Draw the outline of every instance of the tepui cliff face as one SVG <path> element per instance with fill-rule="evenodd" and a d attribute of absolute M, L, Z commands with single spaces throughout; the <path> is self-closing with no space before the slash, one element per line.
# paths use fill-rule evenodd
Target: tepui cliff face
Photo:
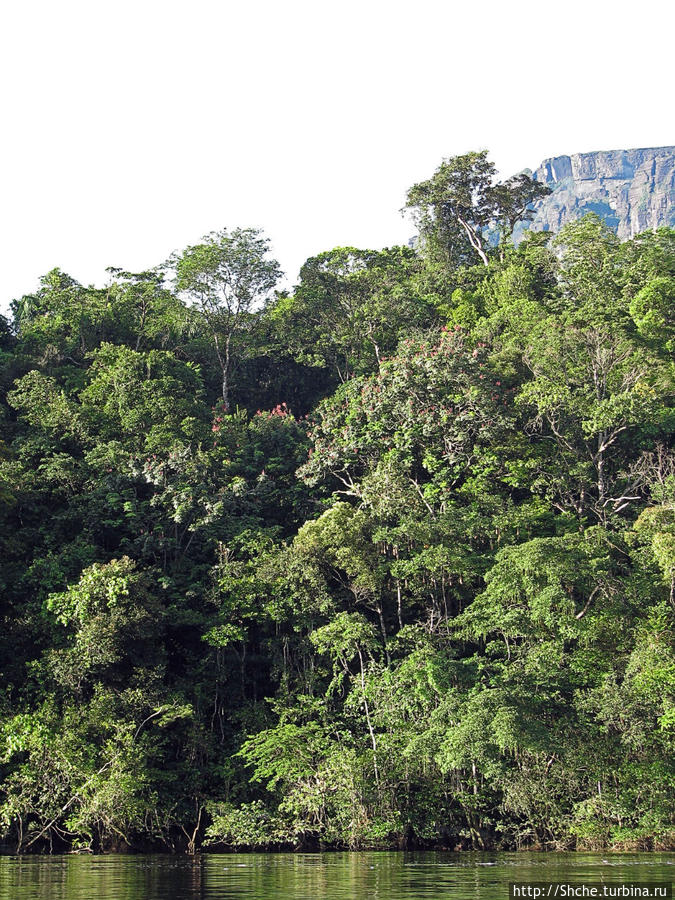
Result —
<path fill-rule="evenodd" d="M 611 226 L 623 241 L 643 231 L 665 226 L 675 227 L 675 145 L 667 147 L 583 153 L 546 159 L 533 174 L 534 179 L 552 188 L 552 194 L 534 204 L 535 214 L 530 226 L 533 230 L 558 232 L 563 225 L 589 212 L 595 212 Z"/>

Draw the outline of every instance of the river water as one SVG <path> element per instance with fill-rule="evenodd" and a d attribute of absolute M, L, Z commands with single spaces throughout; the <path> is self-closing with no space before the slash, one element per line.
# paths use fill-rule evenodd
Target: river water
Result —
<path fill-rule="evenodd" d="M 675 853 L 634 854 L 532 853 L 363 852 L 359 853 L 293 854 L 212 854 L 193 857 L 155 855 L 53 856 L 0 857 L 0 900 L 226 900 L 371 900 L 419 900 L 430 897 L 451 900 L 508 900 L 510 882 L 588 882 L 611 884 L 657 882 L 670 884 L 675 875 Z"/>

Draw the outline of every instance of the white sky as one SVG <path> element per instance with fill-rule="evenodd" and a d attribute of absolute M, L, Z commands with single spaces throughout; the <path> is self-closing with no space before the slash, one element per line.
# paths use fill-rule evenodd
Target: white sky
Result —
<path fill-rule="evenodd" d="M 457 1 L 335 0 L 134 0 L 6 0 L 0 14 L 0 306 L 36 288 L 38 277 L 56 265 L 84 283 L 104 283 L 106 265 L 140 271 L 162 261 L 172 252 L 223 226 L 263 227 L 291 281 L 306 257 L 339 245 L 378 247 L 407 241 L 413 230 L 399 214 L 408 186 L 431 175 L 443 157 L 486 147 L 504 176 L 562 153 L 673 144 L 672 47 L 675 7 L 663 0 L 620 5 L 616 0 Z"/>

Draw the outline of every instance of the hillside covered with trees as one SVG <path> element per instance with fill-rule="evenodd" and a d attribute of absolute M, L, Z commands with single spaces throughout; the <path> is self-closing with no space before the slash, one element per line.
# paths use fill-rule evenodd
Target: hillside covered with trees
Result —
<path fill-rule="evenodd" d="M 485 152 L 446 160 L 429 180 L 410 187 L 406 206 L 420 230 L 418 245 L 374 251 L 340 247 L 306 260 L 294 291 L 274 292 L 281 273 L 260 230 L 234 229 L 213 233 L 151 272 L 112 271 L 106 288 L 85 287 L 59 269 L 46 274 L 38 291 L 13 303 L 11 320 L 0 319 L 0 785 L 0 828 L 8 847 L 22 851 L 317 847 L 580 848 L 675 848 L 675 369 L 675 229 L 644 233 L 624 244 L 592 214 L 552 234 L 531 233 L 514 249 L 511 233 L 544 188 L 523 175 L 499 184 Z"/>

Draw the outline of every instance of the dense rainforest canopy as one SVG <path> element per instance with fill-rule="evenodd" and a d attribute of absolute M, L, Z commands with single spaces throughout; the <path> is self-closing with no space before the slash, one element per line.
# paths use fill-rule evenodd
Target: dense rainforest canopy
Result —
<path fill-rule="evenodd" d="M 515 249 L 509 235 L 542 190 L 523 176 L 498 185 L 485 152 L 445 161 L 432 178 L 411 188 L 406 205 L 420 228 L 418 245 L 377 251 L 338 247 L 307 260 L 293 291 L 274 292 L 280 273 L 261 231 L 239 228 L 213 233 L 151 272 L 110 271 L 109 284 L 98 290 L 54 269 L 0 321 L 0 732 L 0 828 L 8 845 L 21 850 L 235 847 L 674 847 L 675 843 L 675 368 L 675 231 L 664 229 L 622 243 L 593 215 L 569 225 L 557 236 L 530 233 Z"/>

